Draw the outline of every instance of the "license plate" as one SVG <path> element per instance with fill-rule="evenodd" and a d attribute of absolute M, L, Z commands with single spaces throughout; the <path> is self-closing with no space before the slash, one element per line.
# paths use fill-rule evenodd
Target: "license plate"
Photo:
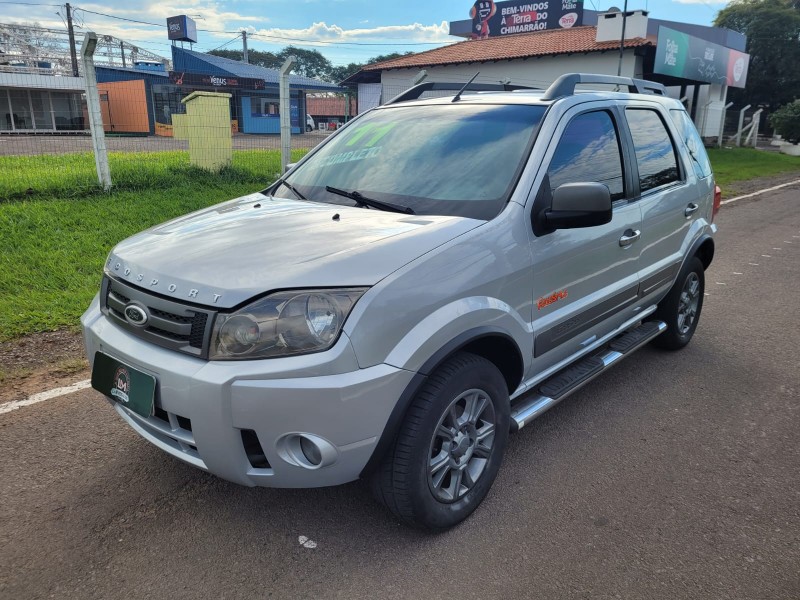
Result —
<path fill-rule="evenodd" d="M 144 417 L 150 417 L 153 413 L 156 381 L 155 377 L 141 372 L 101 352 L 96 352 L 94 360 L 91 382 L 92 387 L 132 411 Z"/>

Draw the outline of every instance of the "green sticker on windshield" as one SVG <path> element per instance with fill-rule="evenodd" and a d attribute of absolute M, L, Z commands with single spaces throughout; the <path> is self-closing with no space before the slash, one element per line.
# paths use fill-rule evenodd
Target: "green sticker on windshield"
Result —
<path fill-rule="evenodd" d="M 373 123 L 366 124 L 355 129 L 351 138 L 346 142 L 346 146 L 352 146 L 356 144 L 361 140 L 366 137 L 365 147 L 372 147 L 396 126 L 396 121 L 381 125 L 377 125 Z M 366 135 L 372 133 L 371 137 Z"/>

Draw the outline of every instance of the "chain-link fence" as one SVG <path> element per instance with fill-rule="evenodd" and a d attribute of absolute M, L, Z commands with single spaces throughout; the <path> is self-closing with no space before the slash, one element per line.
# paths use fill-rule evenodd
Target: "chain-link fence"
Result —
<path fill-rule="evenodd" d="M 149 54 L 126 42 L 107 36 L 98 36 L 94 56 L 94 78 L 84 72 L 80 38 L 75 42 L 76 56 L 73 62 L 66 32 L 41 28 L 0 25 L 0 200 L 34 197 L 79 196 L 94 193 L 100 188 L 94 145 L 105 146 L 112 187 L 119 190 L 162 186 L 198 174 L 197 168 L 218 174 L 220 180 L 247 183 L 257 189 L 273 180 L 281 171 L 281 126 L 291 131 L 291 161 L 299 158 L 357 113 L 357 100 L 318 89 L 318 82 L 309 79 L 307 89 L 292 83 L 287 105 L 281 107 L 278 80 L 173 71 L 169 60 Z M 91 114 L 93 92 L 99 108 L 93 134 Z M 281 113 L 289 115 L 288 123 L 281 123 Z"/>

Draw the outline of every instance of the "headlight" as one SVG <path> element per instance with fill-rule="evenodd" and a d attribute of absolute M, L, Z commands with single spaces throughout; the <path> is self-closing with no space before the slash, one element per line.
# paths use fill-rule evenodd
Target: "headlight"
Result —
<path fill-rule="evenodd" d="M 367 288 L 354 289 L 289 291 L 272 294 L 230 314 L 218 314 L 214 327 L 209 357 L 213 360 L 244 360 L 295 355 L 323 351 L 331 347 L 338 338 L 344 323 L 353 306 Z"/>

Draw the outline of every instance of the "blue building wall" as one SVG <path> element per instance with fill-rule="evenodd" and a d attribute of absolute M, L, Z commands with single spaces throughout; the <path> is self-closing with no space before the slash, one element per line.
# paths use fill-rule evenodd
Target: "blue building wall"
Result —
<path fill-rule="evenodd" d="M 279 100 L 277 96 L 255 92 L 250 95 L 241 97 L 241 121 L 239 129 L 242 133 L 253 134 L 280 134 L 280 116 L 276 114 L 261 114 L 258 109 L 258 99 L 267 96 L 277 104 Z M 305 129 L 302 125 L 305 118 L 305 111 L 300 110 L 304 100 L 298 93 L 293 91 L 290 98 L 291 106 L 292 134 L 299 134 L 304 133 Z"/>

